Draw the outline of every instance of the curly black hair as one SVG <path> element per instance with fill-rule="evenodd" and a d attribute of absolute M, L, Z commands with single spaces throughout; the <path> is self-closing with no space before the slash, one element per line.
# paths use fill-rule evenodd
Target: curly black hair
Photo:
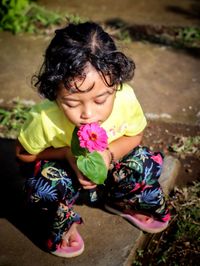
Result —
<path fill-rule="evenodd" d="M 70 88 L 69 84 L 76 76 L 84 76 L 84 70 L 88 62 L 99 72 L 101 73 L 104 80 L 108 86 L 120 85 L 124 82 L 129 80 L 134 76 L 135 65 L 132 59 L 129 58 L 122 53 L 118 51 L 114 42 L 110 35 L 103 30 L 101 26 L 93 22 L 84 22 L 86 23 L 74 24 L 70 24 L 64 28 L 55 31 L 55 35 L 46 50 L 44 62 L 37 76 L 34 76 L 36 79 L 34 84 L 38 90 L 39 93 L 50 100 L 56 100 L 58 88 L 61 82 L 65 85 L 66 89 Z M 109 81 L 110 82 L 104 77 L 109 76 Z"/>

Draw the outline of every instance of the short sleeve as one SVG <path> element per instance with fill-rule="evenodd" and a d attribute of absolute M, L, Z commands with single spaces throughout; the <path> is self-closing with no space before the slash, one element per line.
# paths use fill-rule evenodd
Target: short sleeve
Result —
<path fill-rule="evenodd" d="M 115 100 L 112 112 L 108 119 L 101 125 L 106 131 L 108 135 L 108 142 L 110 143 L 115 140 L 123 136 L 135 136 L 142 132 L 146 126 L 147 122 L 144 114 L 140 104 L 136 96 L 132 87 L 127 84 L 123 84 L 122 88 L 116 92 Z"/>
<path fill-rule="evenodd" d="M 137 135 L 143 131 L 147 124 L 147 122 L 141 106 L 136 96 L 132 87 L 127 84 L 125 84 L 122 92 L 123 96 L 121 96 L 121 101 L 120 101 L 122 105 L 121 108 L 121 112 L 124 117 L 125 117 L 126 123 L 126 129 L 124 133 L 124 135 L 131 136 Z"/>
<path fill-rule="evenodd" d="M 142 132 L 145 128 L 147 124 L 147 122 L 140 104 L 135 96 L 134 98 L 130 101 L 129 102 L 129 114 L 127 115 L 128 117 L 127 129 L 126 130 L 125 135 L 129 136 L 133 136 L 138 134 Z"/>
<path fill-rule="evenodd" d="M 30 112 L 29 117 L 25 124 L 24 125 L 21 129 L 18 138 L 19 141 L 25 149 L 25 150 L 31 154 L 37 154 L 39 153 L 48 147 L 48 142 L 46 139 L 45 132 L 43 128 L 41 117 L 39 113 Z"/>

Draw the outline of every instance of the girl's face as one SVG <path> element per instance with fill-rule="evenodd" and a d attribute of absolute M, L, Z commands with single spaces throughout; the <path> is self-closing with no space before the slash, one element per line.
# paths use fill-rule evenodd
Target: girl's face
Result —
<path fill-rule="evenodd" d="M 64 84 L 61 85 L 58 92 L 56 101 L 59 106 L 63 111 L 65 115 L 75 126 L 79 127 L 84 124 L 95 122 L 99 122 L 100 124 L 106 120 L 110 115 L 112 111 L 116 92 L 115 87 L 108 87 L 101 76 L 89 63 L 85 69 L 86 78 L 75 78 L 74 82 L 77 86 L 81 92 L 76 92 L 70 93 L 64 86 Z"/>

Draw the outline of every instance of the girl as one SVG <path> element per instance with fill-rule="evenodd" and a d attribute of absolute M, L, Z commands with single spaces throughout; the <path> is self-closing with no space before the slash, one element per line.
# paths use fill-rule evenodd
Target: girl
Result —
<path fill-rule="evenodd" d="M 84 243 L 77 229 L 77 225 L 82 223 L 81 217 L 73 211 L 73 205 L 79 195 L 80 187 L 86 190 L 96 189 L 96 185 L 92 182 L 78 170 L 75 158 L 72 154 L 70 146 L 73 129 L 87 123 L 98 122 L 106 131 L 108 136 L 109 148 L 101 153 L 108 169 L 109 169 L 104 191 L 106 200 L 106 209 L 127 219 L 143 231 L 154 233 L 162 231 L 167 227 L 170 216 L 165 201 L 163 193 L 158 181 L 161 172 L 162 154 L 151 152 L 148 148 L 139 146 L 142 139 L 143 131 L 146 126 L 146 119 L 132 88 L 125 83 L 133 77 L 135 67 L 134 62 L 118 51 L 112 38 L 98 25 L 94 23 L 88 22 L 76 25 L 71 24 L 62 29 L 56 30 L 55 35 L 46 51 L 44 62 L 35 84 L 39 92 L 47 99 L 32 108 L 29 119 L 20 131 L 16 151 L 17 156 L 22 162 L 34 164 L 34 170 L 26 181 L 26 187 L 29 205 L 45 210 L 50 217 L 48 225 L 49 232 L 46 242 L 47 249 L 53 254 L 64 257 L 73 257 L 81 254 L 84 249 Z"/>

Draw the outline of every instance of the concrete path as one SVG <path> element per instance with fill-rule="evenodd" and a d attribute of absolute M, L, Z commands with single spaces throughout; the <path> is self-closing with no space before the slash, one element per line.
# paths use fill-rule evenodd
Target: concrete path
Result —
<path fill-rule="evenodd" d="M 96 208 L 90 208 L 84 205 L 75 207 L 83 217 L 85 223 L 80 230 L 85 241 L 86 249 L 82 256 L 69 260 L 55 257 L 42 251 L 27 232 L 22 203 L 23 193 L 22 188 L 23 182 L 14 158 L 14 142 L 10 140 L 0 140 L 0 165 L 1 169 L 0 204 L 0 266 L 51 266 L 72 265 L 80 266 L 101 265 L 112 266 L 131 265 L 136 247 L 145 239 L 145 235 L 140 231 L 121 218 Z M 171 48 L 145 43 L 135 42 L 122 48 L 134 58 L 137 68 L 134 80 L 131 82 L 148 118 L 164 119 L 170 122 L 179 122 L 187 124 L 200 124 L 200 108 L 199 104 L 200 96 L 199 92 L 200 86 L 200 59 L 189 54 Z M 161 1 L 146 1 L 140 0 L 136 1 L 128 0 L 123 1 L 123 9 L 118 7 L 119 0 L 111 1 L 98 0 L 98 7 L 94 1 L 64 1 L 60 0 L 54 1 L 40 0 L 41 3 L 46 4 L 53 9 L 60 8 L 65 11 L 78 13 L 82 16 L 88 16 L 92 19 L 102 22 L 112 18 L 119 17 L 128 23 L 167 25 L 198 25 L 199 21 L 195 13 L 195 4 L 198 5 L 197 1 L 178 0 L 170 1 L 165 0 Z M 24 35 L 14 36 L 9 33 L 0 32 L 0 105 L 8 105 L 15 97 L 28 102 L 41 100 L 30 86 L 31 77 L 39 68 L 46 45 L 52 36 L 32 36 Z M 166 193 L 172 188 L 176 178 L 179 165 L 178 161 L 171 157 L 166 157 L 164 171 L 161 178 Z"/>

